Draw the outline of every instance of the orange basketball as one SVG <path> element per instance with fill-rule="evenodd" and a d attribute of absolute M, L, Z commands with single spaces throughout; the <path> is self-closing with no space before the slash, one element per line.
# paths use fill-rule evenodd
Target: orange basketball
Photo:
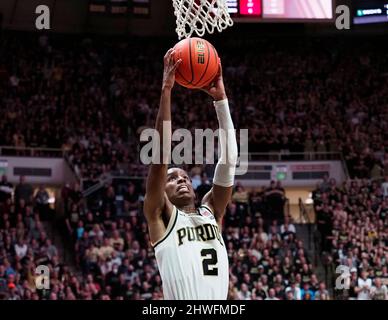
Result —
<path fill-rule="evenodd" d="M 208 86 L 218 73 L 219 69 L 219 58 L 216 50 L 212 44 L 203 39 L 194 37 L 185 39 L 177 43 L 174 47 L 175 51 L 174 60 L 182 59 L 182 61 L 176 72 L 176 81 L 181 85 L 187 88 L 194 89 L 202 88 Z"/>

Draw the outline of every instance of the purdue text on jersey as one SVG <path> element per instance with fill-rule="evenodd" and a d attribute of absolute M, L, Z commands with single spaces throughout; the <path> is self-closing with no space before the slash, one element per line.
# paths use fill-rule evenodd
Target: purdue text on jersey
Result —
<path fill-rule="evenodd" d="M 183 244 L 185 240 L 190 241 L 203 241 L 203 242 L 216 239 L 223 245 L 222 240 L 221 242 L 221 237 L 218 226 L 213 224 L 208 223 L 206 224 L 200 225 L 196 227 L 192 227 L 188 226 L 181 228 L 177 230 L 178 240 L 178 244 L 179 246 Z"/>

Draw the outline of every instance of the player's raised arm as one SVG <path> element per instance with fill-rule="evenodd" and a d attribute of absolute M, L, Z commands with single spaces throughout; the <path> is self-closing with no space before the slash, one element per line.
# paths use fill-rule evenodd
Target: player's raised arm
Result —
<path fill-rule="evenodd" d="M 214 105 L 217 115 L 220 130 L 219 141 L 219 147 L 221 148 L 220 157 L 216 166 L 213 181 L 213 187 L 203 198 L 202 203 L 206 204 L 212 208 L 216 219 L 221 228 L 222 220 L 225 213 L 226 207 L 231 197 L 233 189 L 235 172 L 238 154 L 237 142 L 228 102 L 223 81 L 221 63 L 220 66 L 220 71 L 212 86 L 202 89 L 205 91 L 214 99 Z"/>
<path fill-rule="evenodd" d="M 168 152 L 163 152 L 163 150 L 169 151 L 171 147 L 171 91 L 175 82 L 175 71 L 181 62 L 179 59 L 175 64 L 173 58 L 173 49 L 169 49 L 164 58 L 164 69 L 162 89 L 160 104 L 156 120 L 155 129 L 159 135 L 160 141 L 160 146 L 153 146 L 160 148 L 160 156 L 157 162 L 150 165 L 146 186 L 146 192 L 144 204 L 144 213 L 147 220 L 151 238 L 151 242 L 156 242 L 163 235 L 165 228 L 162 218 L 163 211 L 170 217 L 172 208 L 171 204 L 165 196 L 165 190 L 167 171 L 167 166 Z M 163 136 L 163 130 L 166 131 Z"/>

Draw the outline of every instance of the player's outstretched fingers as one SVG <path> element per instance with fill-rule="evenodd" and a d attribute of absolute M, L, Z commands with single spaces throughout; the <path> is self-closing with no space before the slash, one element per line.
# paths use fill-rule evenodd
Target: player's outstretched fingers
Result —
<path fill-rule="evenodd" d="M 166 53 L 164 57 L 164 61 L 166 64 L 169 60 L 169 58 L 171 55 L 172 50 L 173 52 L 173 48 L 170 48 Z"/>

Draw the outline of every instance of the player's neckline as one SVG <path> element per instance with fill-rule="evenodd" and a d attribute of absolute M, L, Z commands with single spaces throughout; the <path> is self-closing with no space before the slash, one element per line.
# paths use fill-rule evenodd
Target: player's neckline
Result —
<path fill-rule="evenodd" d="M 179 209 L 179 211 L 180 211 L 185 215 L 189 216 L 193 216 L 200 215 L 198 207 L 193 213 L 193 211 L 187 212 L 183 210 Z"/>

